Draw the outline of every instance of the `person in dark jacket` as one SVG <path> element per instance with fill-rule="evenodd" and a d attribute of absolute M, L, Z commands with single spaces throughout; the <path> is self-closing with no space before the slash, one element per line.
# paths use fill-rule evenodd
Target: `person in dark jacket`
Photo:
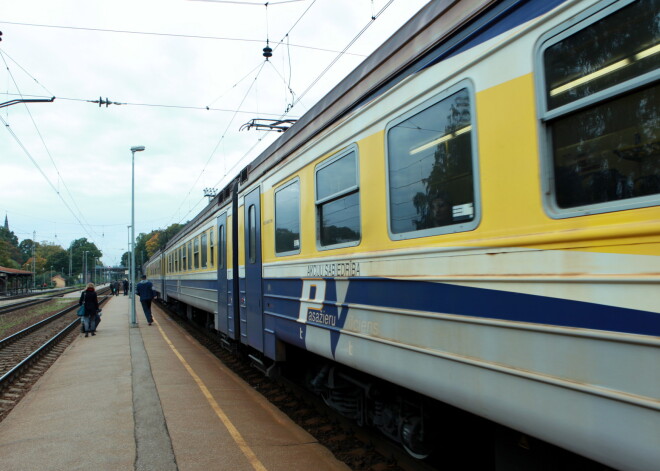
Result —
<path fill-rule="evenodd" d="M 142 275 L 141 280 L 136 286 L 136 291 L 140 298 L 140 300 L 143 310 L 148 322 L 148 325 L 152 325 L 153 319 L 151 312 L 151 303 L 154 297 L 153 286 L 151 282 L 146 279 L 146 275 Z"/>
<path fill-rule="evenodd" d="M 85 333 L 85 337 L 88 337 L 90 332 L 94 337 L 96 329 L 96 318 L 99 308 L 98 298 L 93 283 L 88 283 L 86 290 L 82 292 L 79 302 L 79 306 L 84 304 L 85 309 L 85 313 L 83 317 L 83 322 Z"/>
<path fill-rule="evenodd" d="M 129 287 L 129 283 L 127 279 L 124 279 L 122 283 L 124 294 L 124 296 L 127 296 L 128 294 Z"/>

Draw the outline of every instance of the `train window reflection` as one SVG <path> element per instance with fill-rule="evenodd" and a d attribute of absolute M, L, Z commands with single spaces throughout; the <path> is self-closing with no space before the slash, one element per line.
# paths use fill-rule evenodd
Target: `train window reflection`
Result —
<path fill-rule="evenodd" d="M 475 220 L 475 208 L 472 141 L 472 117 L 470 95 L 467 89 L 463 88 L 392 126 L 387 132 L 390 221 L 391 233 L 398 234 L 434 229 Z M 441 232 L 432 230 L 429 234 Z"/>
<path fill-rule="evenodd" d="M 225 268 L 226 239 L 225 238 L 225 228 L 224 223 L 218 227 L 218 268 L 223 269 Z"/>
<path fill-rule="evenodd" d="M 187 271 L 187 265 L 186 248 L 185 244 L 181 246 L 181 259 L 182 261 L 181 268 L 183 271 Z"/>
<path fill-rule="evenodd" d="M 209 234 L 209 241 L 210 261 L 210 265 L 212 268 L 215 264 L 215 249 L 214 230 L 215 229 L 211 228 Z"/>
<path fill-rule="evenodd" d="M 277 190 L 275 194 L 275 250 L 278 255 L 290 253 L 298 253 L 300 250 L 300 186 L 299 179 Z"/>
<path fill-rule="evenodd" d="M 587 96 L 591 95 L 660 67 L 660 48 L 658 37 L 659 29 L 657 18 L 660 8 L 660 0 L 640 0 L 593 24 L 547 48 L 544 54 L 544 67 L 546 76 L 548 107 L 552 109 Z"/>
<path fill-rule="evenodd" d="M 199 251 L 199 238 L 196 237 L 194 240 L 194 264 L 193 268 L 196 269 L 200 268 Z"/>
<path fill-rule="evenodd" d="M 660 27 L 657 19 L 660 14 L 660 0 L 639 0 L 609 15 L 587 24 L 577 32 L 546 47 L 543 52 L 546 81 L 546 114 L 558 107 L 564 107 L 545 118 L 551 151 L 553 183 L 551 189 L 554 196 L 553 206 L 559 210 L 601 212 L 655 204 L 660 193 L 660 111 L 658 89 L 660 57 Z M 591 101 L 582 99 L 593 95 Z"/>
<path fill-rule="evenodd" d="M 360 212 L 357 159 L 357 150 L 354 146 L 349 151 L 327 160 L 318 166 L 316 172 L 316 200 L 318 228 L 318 239 L 320 246 L 355 245 L 360 239 Z"/>
<path fill-rule="evenodd" d="M 248 237 L 249 241 L 248 245 L 249 257 L 249 263 L 256 263 L 256 236 L 257 238 L 256 229 L 256 210 L 254 205 L 250 205 L 248 212 Z"/>
<path fill-rule="evenodd" d="M 201 235 L 201 268 L 207 268 L 208 255 L 207 234 L 205 233 Z"/>

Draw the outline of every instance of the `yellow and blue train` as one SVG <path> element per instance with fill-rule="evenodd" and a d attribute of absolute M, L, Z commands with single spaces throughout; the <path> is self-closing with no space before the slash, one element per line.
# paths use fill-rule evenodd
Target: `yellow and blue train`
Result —
<path fill-rule="evenodd" d="M 550 0 L 436 1 L 425 7 L 245 169 L 145 267 L 165 301 L 177 303 L 219 334 L 226 343 L 244 349 L 260 366 L 295 365 L 327 403 L 349 416 L 378 427 L 418 458 L 439 447 L 437 416 L 431 419 L 431 400 L 468 412 L 616 468 L 653 470 L 660 461 L 660 103 L 660 0 Z"/>

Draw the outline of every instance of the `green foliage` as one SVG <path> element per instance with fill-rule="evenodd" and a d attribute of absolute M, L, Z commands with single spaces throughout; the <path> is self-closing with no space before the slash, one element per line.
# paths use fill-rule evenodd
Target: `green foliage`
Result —
<path fill-rule="evenodd" d="M 5 267 L 10 268 L 20 269 L 20 265 L 17 259 L 20 259 L 20 253 L 17 247 L 13 246 L 9 241 L 0 239 L 0 265 Z"/>
<path fill-rule="evenodd" d="M 32 258 L 33 254 L 33 247 L 35 251 L 41 245 L 37 242 L 36 242 L 31 239 L 24 239 L 19 243 L 18 248 L 21 254 L 21 263 L 24 264 L 28 262 Z"/>
<path fill-rule="evenodd" d="M 159 250 L 164 249 L 168 241 L 172 239 L 186 225 L 178 224 L 173 224 L 164 229 L 160 229 L 154 230 L 148 233 L 141 233 L 136 238 L 135 250 L 136 258 L 136 267 L 140 266 L 144 263 Z M 128 267 L 129 264 L 128 251 L 122 255 L 121 262 L 122 266 Z"/>
<path fill-rule="evenodd" d="M 98 249 L 94 243 L 90 242 L 85 238 L 80 238 L 71 242 L 69 249 L 72 260 L 72 273 L 82 273 L 84 264 L 85 252 L 87 252 L 87 260 L 88 272 L 92 272 L 94 265 L 94 257 L 101 259 L 103 253 Z"/>
<path fill-rule="evenodd" d="M 3 226 L 0 226 L 0 266 L 4 266 L 8 268 L 15 268 L 19 269 L 22 261 L 21 253 L 18 247 L 18 239 L 13 232 L 7 229 Z"/>

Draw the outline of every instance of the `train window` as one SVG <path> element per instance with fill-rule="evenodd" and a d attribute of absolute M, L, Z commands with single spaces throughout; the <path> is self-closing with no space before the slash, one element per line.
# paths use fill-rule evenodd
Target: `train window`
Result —
<path fill-rule="evenodd" d="M 181 255 L 181 261 L 182 259 L 181 267 L 183 271 L 186 271 L 187 270 L 187 266 L 186 247 L 185 245 L 186 244 L 182 245 L 180 249 Z"/>
<path fill-rule="evenodd" d="M 300 252 L 300 181 L 297 179 L 282 187 L 275 192 L 275 250 L 277 255 L 290 255 Z"/>
<path fill-rule="evenodd" d="M 208 256 L 207 234 L 203 233 L 201 236 L 201 268 L 207 268 L 208 264 L 207 262 Z"/>
<path fill-rule="evenodd" d="M 359 241 L 361 236 L 360 223 L 360 212 L 357 146 L 353 146 L 347 150 L 319 164 L 316 170 L 317 241 L 320 247 L 338 247 L 356 245 Z"/>
<path fill-rule="evenodd" d="M 225 259 L 224 261 L 226 250 L 225 228 L 224 224 L 218 227 L 218 269 L 225 269 Z"/>
<path fill-rule="evenodd" d="M 249 256 L 248 258 L 250 263 L 256 263 L 256 209 L 254 205 L 250 205 L 248 212 L 248 248 Z"/>
<path fill-rule="evenodd" d="M 639 0 L 632 2 L 618 2 L 596 13 L 588 12 L 584 17 L 550 33 L 550 39 L 542 45 L 540 61 L 543 68 L 541 119 L 545 131 L 548 179 L 544 182 L 550 210 L 560 218 L 656 205 L 660 202 L 660 91 L 657 86 L 660 75 L 660 0 Z"/>
<path fill-rule="evenodd" d="M 191 240 L 188 244 L 187 256 L 188 260 L 188 270 L 192 270 L 193 268 L 192 246 L 192 241 Z"/>
<path fill-rule="evenodd" d="M 412 110 L 389 125 L 387 131 L 387 152 L 390 232 L 392 239 L 419 237 L 471 230 L 477 226 L 476 190 L 476 156 L 473 130 L 475 126 L 472 93 L 469 86 L 460 84 Z"/>
<path fill-rule="evenodd" d="M 200 268 L 199 249 L 199 239 L 197 236 L 194 240 L 193 264 L 193 268 L 196 269 Z"/>
<path fill-rule="evenodd" d="M 214 232 L 213 228 L 211 228 L 209 234 L 210 257 L 210 265 L 212 268 L 215 264 L 215 262 L 214 255 L 215 257 L 214 236 Z"/>

